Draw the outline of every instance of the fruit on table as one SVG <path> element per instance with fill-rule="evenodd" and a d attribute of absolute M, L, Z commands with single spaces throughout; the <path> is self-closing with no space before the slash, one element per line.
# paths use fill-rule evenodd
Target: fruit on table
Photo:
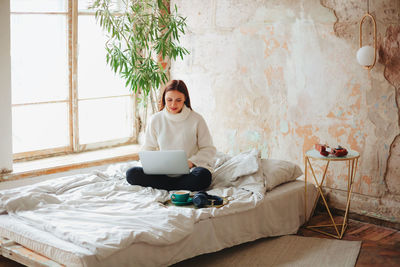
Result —
<path fill-rule="evenodd" d="M 335 156 L 338 157 L 342 157 L 347 155 L 348 153 L 347 149 L 343 148 L 344 147 L 339 146 L 336 148 L 330 148 L 328 145 L 324 144 L 315 144 L 315 149 L 322 155 L 326 157 L 330 155 L 330 154 Z"/>

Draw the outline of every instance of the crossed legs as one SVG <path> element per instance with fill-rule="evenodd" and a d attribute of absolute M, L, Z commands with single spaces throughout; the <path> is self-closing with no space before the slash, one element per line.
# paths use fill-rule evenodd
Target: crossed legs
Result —
<path fill-rule="evenodd" d="M 128 182 L 133 185 L 138 185 L 146 187 L 150 187 L 158 189 L 171 190 L 182 190 L 197 191 L 204 190 L 211 185 L 211 172 L 205 168 L 201 167 L 196 167 L 188 174 L 177 177 L 172 177 L 165 175 L 149 175 L 145 174 L 142 167 L 133 167 L 126 172 L 126 178 Z"/>

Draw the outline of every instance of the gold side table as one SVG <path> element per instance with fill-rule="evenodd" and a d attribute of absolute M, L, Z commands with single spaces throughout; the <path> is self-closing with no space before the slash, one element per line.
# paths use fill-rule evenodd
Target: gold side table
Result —
<path fill-rule="evenodd" d="M 322 225 L 307 225 L 306 223 L 306 228 L 320 233 L 325 234 L 338 239 L 342 239 L 343 236 L 348 224 L 348 212 L 349 212 L 354 179 L 356 173 L 358 162 L 360 155 L 357 151 L 349 150 L 347 155 L 343 157 L 338 157 L 330 155 L 326 157 L 321 155 L 317 150 L 313 149 L 306 152 L 305 157 L 305 218 L 307 218 L 307 191 L 308 167 L 310 168 L 316 184 L 318 189 L 318 194 L 316 199 L 312 210 L 310 214 L 310 219 L 313 214 L 317 204 L 319 197 L 321 197 L 330 217 L 332 224 Z M 343 221 L 341 224 L 336 223 L 334 220 L 327 202 L 323 194 L 322 187 L 324 180 L 325 180 L 328 168 L 331 161 L 343 161 L 348 163 L 348 175 L 347 196 L 346 207 L 344 216 Z M 317 160 L 322 160 L 326 161 L 326 163 L 321 181 L 319 183 L 313 168 L 310 159 Z M 336 234 L 332 234 L 317 228 L 334 227 Z"/>

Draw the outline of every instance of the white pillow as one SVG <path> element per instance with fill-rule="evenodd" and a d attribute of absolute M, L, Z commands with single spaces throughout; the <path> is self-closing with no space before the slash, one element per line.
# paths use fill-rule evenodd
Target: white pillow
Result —
<path fill-rule="evenodd" d="M 215 171 L 213 174 L 213 179 L 221 179 L 233 182 L 242 176 L 251 174 L 257 172 L 259 167 L 258 160 L 258 150 L 254 149 L 253 150 L 241 153 L 225 161 L 222 165 L 215 169 Z"/>
<path fill-rule="evenodd" d="M 215 170 L 221 166 L 227 161 L 232 158 L 232 157 L 222 152 L 217 151 L 215 156 L 214 165 L 214 170 Z"/>
<path fill-rule="evenodd" d="M 294 180 L 303 174 L 302 171 L 298 165 L 288 161 L 272 159 L 261 159 L 261 166 L 263 169 L 263 173 L 266 183 L 266 190 L 269 191 L 281 184 Z"/>

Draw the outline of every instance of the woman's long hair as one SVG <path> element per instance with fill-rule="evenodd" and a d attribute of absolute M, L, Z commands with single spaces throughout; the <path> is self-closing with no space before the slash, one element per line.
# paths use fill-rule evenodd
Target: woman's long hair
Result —
<path fill-rule="evenodd" d="M 184 94 L 185 98 L 184 104 L 189 108 L 192 109 L 191 107 L 189 94 L 187 88 L 185 84 L 182 80 L 172 80 L 167 83 L 163 92 L 162 97 L 159 104 L 159 109 L 160 111 L 163 110 L 166 104 L 165 101 L 165 96 L 168 91 L 172 91 L 175 90 L 180 92 Z"/>

